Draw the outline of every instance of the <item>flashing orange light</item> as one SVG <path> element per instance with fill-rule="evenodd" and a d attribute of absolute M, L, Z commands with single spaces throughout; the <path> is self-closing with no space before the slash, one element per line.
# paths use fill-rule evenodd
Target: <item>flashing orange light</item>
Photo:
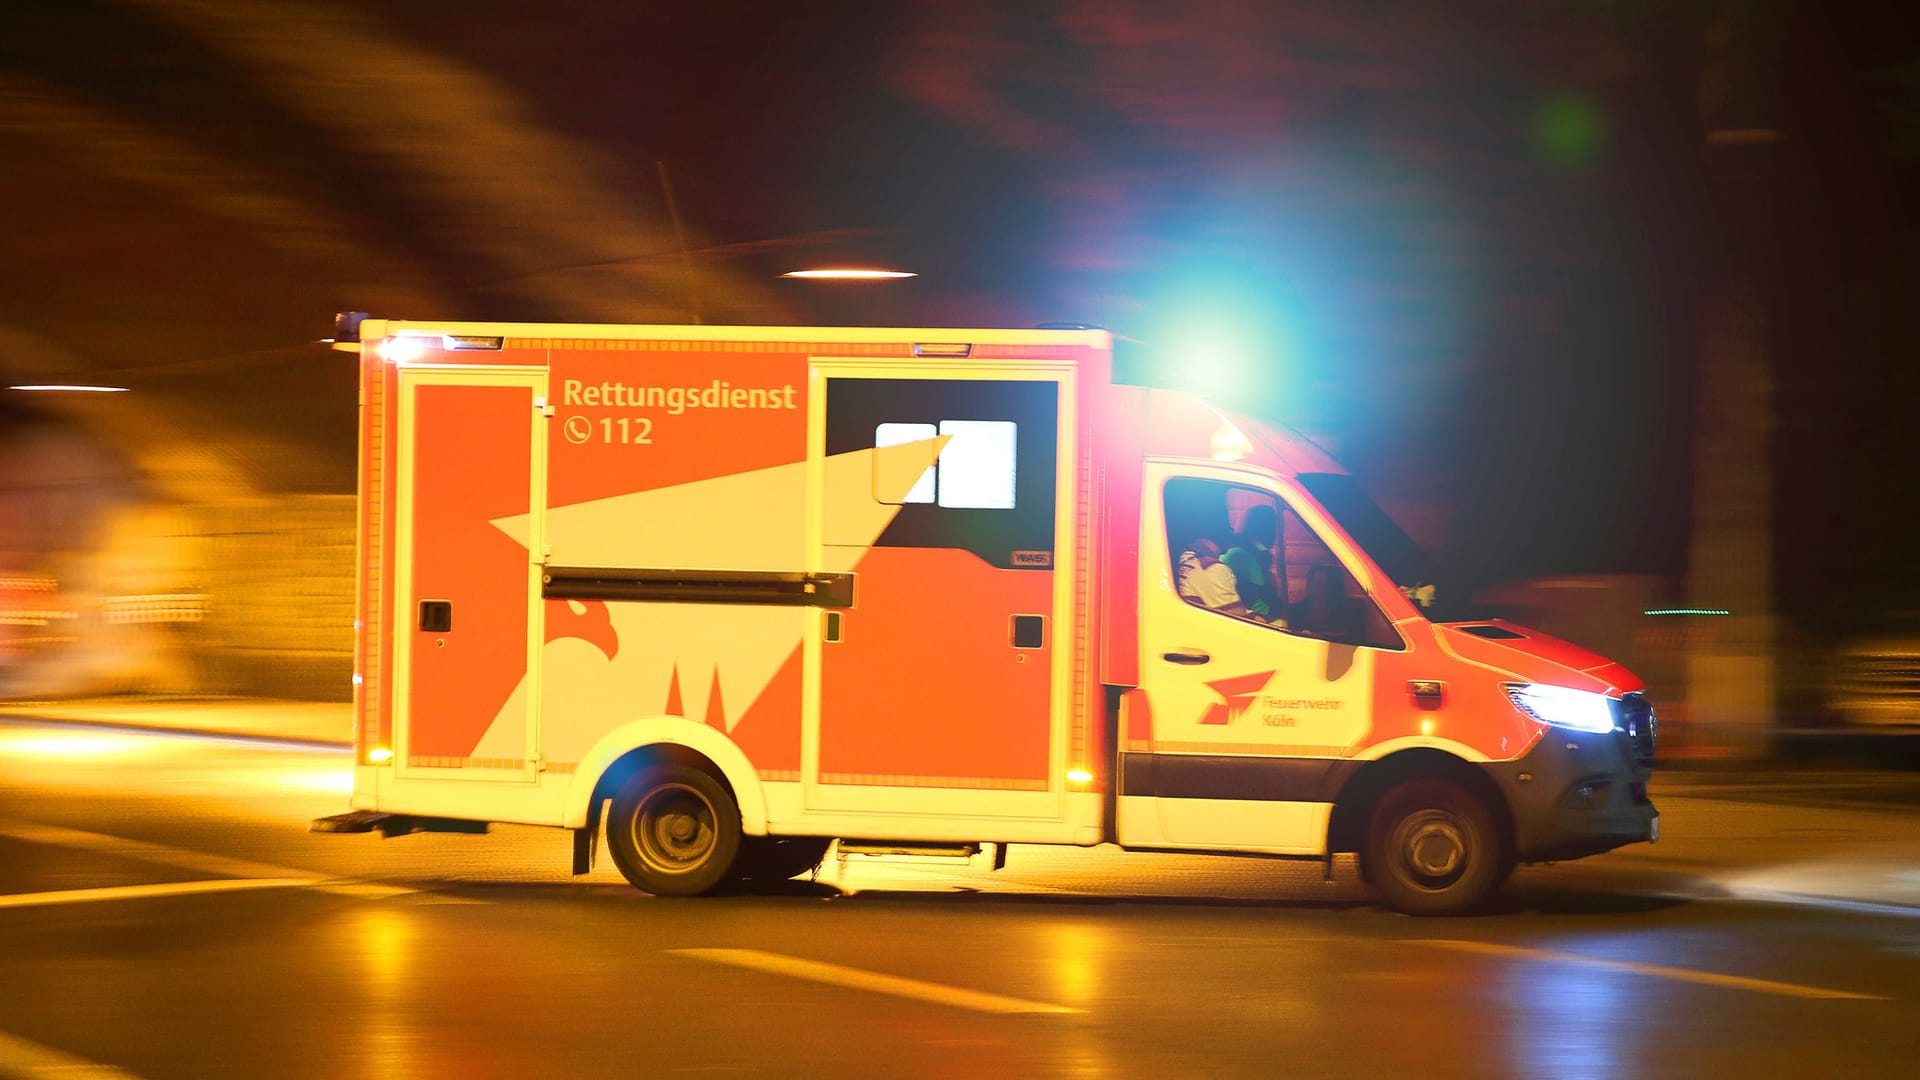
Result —
<path fill-rule="evenodd" d="M 1085 784 L 1093 781 L 1093 775 L 1088 769 L 1076 767 L 1068 771 L 1067 778 L 1070 782 L 1078 784 Z"/>
<path fill-rule="evenodd" d="M 1253 452 L 1254 447 L 1250 439 L 1231 422 L 1223 421 L 1223 426 L 1215 431 L 1212 437 L 1213 460 L 1231 462 L 1242 460 Z"/>
<path fill-rule="evenodd" d="M 394 752 L 391 748 L 379 747 L 371 750 L 367 753 L 367 759 L 369 763 L 376 764 L 386 763 L 394 758 Z"/>

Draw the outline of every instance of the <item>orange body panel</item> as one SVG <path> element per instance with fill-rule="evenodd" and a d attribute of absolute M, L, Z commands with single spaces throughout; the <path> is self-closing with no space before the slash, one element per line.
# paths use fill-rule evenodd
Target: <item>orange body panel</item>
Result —
<path fill-rule="evenodd" d="M 552 351 L 550 397 L 562 423 L 550 441 L 548 505 L 557 507 L 799 461 L 806 457 L 807 355 L 788 344 L 769 352 L 765 346 L 715 343 L 696 357 L 649 342 L 559 342 Z M 739 519 L 682 524 L 704 528 L 755 529 L 750 507 L 741 507 Z M 661 405 L 633 405 L 625 402 L 657 399 Z"/>
<path fill-rule="evenodd" d="M 527 552 L 490 523 L 495 519 L 528 513 L 530 469 L 524 434 L 531 414 L 531 393 L 522 387 L 427 386 L 416 388 L 414 445 L 411 449 L 415 484 L 414 540 L 423 557 L 415 558 L 413 576 L 415 599 L 452 602 L 456 632 L 438 635 L 414 629 L 408 636 L 411 661 L 409 754 L 416 757 L 466 758 L 526 672 L 528 620 L 526 588 Z"/>
<path fill-rule="evenodd" d="M 823 647 L 820 769 L 836 783 L 892 783 L 949 779 L 966 786 L 1044 786 L 1048 771 L 1051 640 L 1034 649 L 1012 649 L 1007 611 L 1050 612 L 1053 573 L 993 568 L 969 553 L 932 549 L 874 548 L 858 562 L 862 598 L 846 615 L 844 640 Z"/>

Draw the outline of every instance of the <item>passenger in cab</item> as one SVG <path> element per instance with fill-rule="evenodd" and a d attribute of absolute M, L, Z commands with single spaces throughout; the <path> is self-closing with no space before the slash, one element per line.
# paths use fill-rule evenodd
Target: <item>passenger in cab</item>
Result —
<path fill-rule="evenodd" d="M 1281 599 L 1276 582 L 1273 547 L 1276 535 L 1277 518 L 1272 505 L 1260 503 L 1247 508 L 1239 533 L 1235 535 L 1233 544 L 1222 557 L 1222 562 L 1232 570 L 1239 599 L 1249 615 L 1266 622 L 1277 623 L 1281 621 Z"/>
<path fill-rule="evenodd" d="M 1205 536 L 1195 536 L 1179 555 L 1177 586 L 1178 594 L 1190 603 L 1237 616 L 1245 616 L 1246 610 L 1240 601 L 1233 570 L 1220 560 L 1220 550 L 1217 543 Z"/>

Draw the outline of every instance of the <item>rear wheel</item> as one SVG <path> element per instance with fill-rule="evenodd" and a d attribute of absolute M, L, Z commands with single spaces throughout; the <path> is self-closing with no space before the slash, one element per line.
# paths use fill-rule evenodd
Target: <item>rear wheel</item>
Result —
<path fill-rule="evenodd" d="M 1400 912 L 1416 915 L 1449 915 L 1469 909 L 1505 880 L 1514 864 L 1488 806 L 1470 792 L 1450 780 L 1428 778 L 1409 781 L 1387 791 L 1373 809 L 1361 855 L 1366 877 L 1387 904 Z"/>
<path fill-rule="evenodd" d="M 705 893 L 724 880 L 734 863 L 741 841 L 739 811 L 725 787 L 709 773 L 690 765 L 669 763 L 644 766 L 615 794 L 607 821 L 607 837 L 610 856 L 627 880 L 642 891 L 662 896 L 687 896 Z"/>

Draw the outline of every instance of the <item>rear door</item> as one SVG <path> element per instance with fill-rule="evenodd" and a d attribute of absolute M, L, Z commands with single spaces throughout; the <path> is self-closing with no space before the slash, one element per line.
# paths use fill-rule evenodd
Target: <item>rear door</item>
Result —
<path fill-rule="evenodd" d="M 810 546 L 817 569 L 856 574 L 852 607 L 820 614 L 809 635 L 802 767 L 807 809 L 1060 819 L 1063 813 L 1070 651 L 1060 632 L 1070 621 L 1073 547 L 1064 494 L 1072 491 L 1073 373 L 1067 365 L 937 365 L 877 374 L 870 363 L 816 361 L 810 445 L 817 513 Z"/>
<path fill-rule="evenodd" d="M 544 506 L 547 375 L 542 369 L 420 367 L 399 373 L 396 542 L 394 703 L 397 765 L 403 778 L 453 778 L 529 782 L 537 778 L 536 716 L 538 660 L 542 631 L 539 578 L 544 541 Z M 498 524 L 513 518 L 531 522 L 524 541 Z"/>

